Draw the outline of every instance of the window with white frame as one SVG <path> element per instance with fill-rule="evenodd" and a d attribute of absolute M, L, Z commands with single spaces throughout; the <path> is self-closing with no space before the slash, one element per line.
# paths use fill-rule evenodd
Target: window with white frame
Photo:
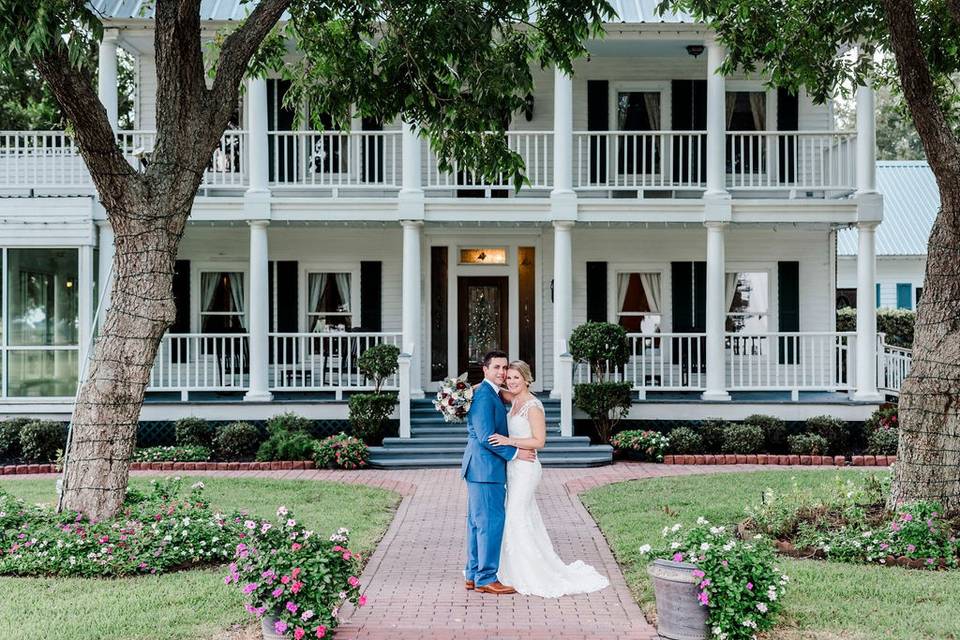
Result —
<path fill-rule="evenodd" d="M 200 327 L 202 333 L 241 333 L 246 331 L 244 276 L 243 272 L 207 271 L 200 274 Z"/>
<path fill-rule="evenodd" d="M 725 283 L 725 298 L 728 311 L 726 318 L 726 332 L 741 333 L 751 334 L 767 332 L 769 307 L 768 273 L 764 271 L 754 272 L 732 272 L 726 274 Z"/>
<path fill-rule="evenodd" d="M 347 330 L 351 328 L 353 311 L 351 302 L 352 286 L 352 274 L 347 272 L 314 272 L 308 274 L 307 284 L 308 288 L 307 322 L 309 330 L 313 332 L 341 330 Z"/>
<path fill-rule="evenodd" d="M 662 317 L 662 299 L 661 278 L 659 273 L 639 272 L 619 272 L 617 276 L 617 322 L 629 333 L 655 334 L 660 332 Z"/>

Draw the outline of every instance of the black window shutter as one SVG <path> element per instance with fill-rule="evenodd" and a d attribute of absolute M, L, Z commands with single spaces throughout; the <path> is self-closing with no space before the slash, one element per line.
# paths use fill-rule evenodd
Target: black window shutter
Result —
<path fill-rule="evenodd" d="M 799 107 L 798 96 L 783 88 L 777 88 L 777 131 L 799 131 Z M 795 161 L 796 139 L 781 137 L 779 141 L 779 172 L 783 180 L 789 183 L 794 182 L 796 170 Z"/>
<path fill-rule="evenodd" d="M 706 80 L 672 80 L 671 85 L 671 119 L 673 131 L 701 131 L 706 129 Z M 686 138 L 676 137 L 673 142 L 673 168 L 676 179 L 684 181 L 691 180 L 698 182 L 705 182 L 706 164 L 706 139 L 702 138 L 699 145 Z M 697 171 L 698 175 L 690 176 L 690 167 Z"/>
<path fill-rule="evenodd" d="M 367 182 L 382 182 L 384 178 L 384 138 L 379 136 L 364 137 L 362 167 L 362 181 Z M 382 123 L 372 118 L 364 117 L 362 121 L 362 131 L 383 131 Z"/>
<path fill-rule="evenodd" d="M 693 332 L 705 332 L 706 328 L 706 262 L 702 261 L 693 262 L 694 288 L 694 295 Z"/>
<path fill-rule="evenodd" d="M 283 333 L 294 333 L 298 331 L 298 261 L 276 261 L 276 281 L 275 285 L 276 295 L 276 331 Z"/>
<path fill-rule="evenodd" d="M 680 333 L 693 331 L 692 302 L 693 298 L 691 289 L 693 262 L 671 262 L 671 269 L 672 331 Z"/>
<path fill-rule="evenodd" d="M 587 80 L 587 127 L 589 131 L 604 131 L 609 130 L 609 83 L 605 80 Z M 604 137 L 591 138 L 590 159 L 590 179 L 592 183 L 602 182 L 606 180 L 607 163 L 606 154 L 607 143 Z"/>
<path fill-rule="evenodd" d="M 606 262 L 586 262 L 586 320 L 593 322 L 607 322 L 607 289 L 608 283 Z"/>
<path fill-rule="evenodd" d="M 778 331 L 785 332 L 792 332 L 799 331 L 800 327 L 799 274 L 799 262 L 795 261 L 778 262 Z M 796 341 L 781 338 L 779 348 L 779 364 L 796 364 L 799 359 L 799 354 L 795 353 Z"/>
<path fill-rule="evenodd" d="M 360 273 L 360 321 L 363 331 L 378 332 L 382 330 L 382 261 L 362 261 Z"/>
<path fill-rule="evenodd" d="M 175 264 L 172 287 L 172 292 L 176 308 L 175 320 L 170 329 L 170 333 L 190 333 L 190 260 L 177 260 Z"/>

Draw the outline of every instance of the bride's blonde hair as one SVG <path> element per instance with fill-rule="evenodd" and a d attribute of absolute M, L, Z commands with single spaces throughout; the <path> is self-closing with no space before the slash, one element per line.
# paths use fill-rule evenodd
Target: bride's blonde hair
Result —
<path fill-rule="evenodd" d="M 510 362 L 508 368 L 518 372 L 528 385 L 533 385 L 534 380 L 530 366 L 525 362 L 521 360 Z"/>

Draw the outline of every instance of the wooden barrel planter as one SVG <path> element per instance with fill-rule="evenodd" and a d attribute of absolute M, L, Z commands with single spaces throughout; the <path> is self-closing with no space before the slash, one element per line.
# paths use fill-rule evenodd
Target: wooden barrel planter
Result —
<path fill-rule="evenodd" d="M 692 575 L 697 566 L 688 563 L 659 559 L 648 565 L 648 573 L 651 577 L 655 593 L 657 616 L 657 631 L 661 638 L 672 640 L 704 640 L 709 637 L 707 622 L 707 607 L 700 605 L 698 598 L 698 584 L 700 579 Z"/>

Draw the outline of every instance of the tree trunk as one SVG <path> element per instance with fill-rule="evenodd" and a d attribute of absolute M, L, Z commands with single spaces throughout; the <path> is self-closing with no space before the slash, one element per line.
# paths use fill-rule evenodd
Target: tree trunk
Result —
<path fill-rule="evenodd" d="M 172 295 L 172 281 L 177 249 L 189 210 L 157 213 L 156 203 L 143 203 L 148 215 L 112 214 L 110 218 L 114 228 L 116 248 L 113 266 L 111 305 L 90 361 L 72 418 L 72 433 L 65 470 L 60 508 L 80 512 L 95 520 L 102 520 L 116 514 L 124 502 L 128 480 L 129 462 L 133 452 L 144 393 L 161 339 L 175 317 L 175 305 Z"/>
<path fill-rule="evenodd" d="M 934 225 L 929 243 L 923 294 L 917 314 L 911 373 L 903 385 L 899 406 L 900 441 L 889 505 L 891 509 L 900 503 L 921 500 L 938 502 L 946 510 L 960 512 L 960 191 L 941 188 L 942 208 Z"/>

